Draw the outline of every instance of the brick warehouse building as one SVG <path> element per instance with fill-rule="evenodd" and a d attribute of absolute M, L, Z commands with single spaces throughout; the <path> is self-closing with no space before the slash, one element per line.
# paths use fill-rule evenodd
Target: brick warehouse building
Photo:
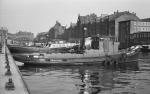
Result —
<path fill-rule="evenodd" d="M 66 40 L 69 41 L 69 40 L 76 42 L 80 41 L 81 38 L 83 38 L 83 35 L 85 35 L 84 37 L 91 37 L 91 36 L 95 36 L 99 34 L 100 36 L 112 36 L 113 38 L 115 38 L 115 41 L 117 41 L 120 42 L 120 49 L 126 48 L 132 46 L 132 45 L 140 44 L 141 43 L 142 45 L 143 43 L 148 44 L 148 41 L 147 42 L 143 42 L 147 40 L 147 38 L 143 39 L 143 41 L 141 41 L 142 39 L 139 39 L 139 41 L 138 42 L 141 41 L 140 43 L 138 43 L 136 42 L 137 39 L 135 37 L 138 34 L 136 33 L 135 32 L 133 33 L 133 30 L 131 28 L 133 28 L 134 27 L 134 22 L 133 21 L 135 21 L 135 22 L 142 22 L 149 21 L 150 19 L 148 18 L 147 19 L 143 19 L 141 20 L 139 19 L 139 17 L 137 17 L 135 13 L 132 12 L 132 13 L 128 11 L 124 11 L 124 12 L 118 12 L 118 11 L 114 12 L 113 14 L 110 15 L 107 15 L 105 14 L 105 15 L 102 15 L 98 17 L 96 14 L 85 15 L 85 16 L 78 15 L 77 22 L 76 23 L 72 23 L 70 24 L 70 27 L 63 29 L 63 32 L 59 33 L 59 35 L 58 35 L 59 37 L 56 37 L 60 39 Z M 55 38 L 54 35 L 57 35 L 55 33 L 57 33 L 57 29 L 56 30 L 52 27 L 48 33 L 46 33 L 46 35 L 48 34 L 49 36 L 48 39 L 52 39 Z M 145 33 L 147 33 L 147 31 L 146 32 L 140 32 L 140 33 L 138 33 L 139 34 L 139 36 L 142 36 L 143 35 L 143 33 L 145 34 Z M 85 26 L 87 29 L 86 31 L 85 34 L 84 34 L 84 30 L 83 29 Z M 50 32 L 51 30 L 52 32 Z M 138 31 L 136 31 L 137 33 Z M 54 33 L 54 34 L 51 34 Z"/>
<path fill-rule="evenodd" d="M 136 15 L 135 13 L 130 13 L 129 11 L 119 12 L 117 11 L 110 15 L 103 15 L 99 17 L 96 16 L 98 15 L 92 14 L 84 16 L 80 16 L 79 14 L 76 25 L 72 26 L 70 26 L 67 30 L 66 28 L 67 33 L 63 33 L 68 35 L 64 37 L 69 37 L 65 39 L 74 38 L 74 39 L 77 38 L 82 38 L 83 34 L 83 28 L 85 27 L 87 28 L 86 35 L 87 37 L 96 35 L 98 34 L 102 36 L 106 36 L 110 35 L 115 37 L 116 41 L 121 41 L 119 40 L 118 40 L 119 26 L 119 22 L 123 21 L 134 20 L 138 21 L 140 20 Z"/>
<path fill-rule="evenodd" d="M 125 21 L 119 22 L 119 38 L 118 38 L 120 41 L 120 47 L 121 49 L 136 45 L 146 45 L 150 44 L 150 22 L 146 22 L 142 20 L 138 21 L 134 21 L 128 20 L 130 21 Z"/>

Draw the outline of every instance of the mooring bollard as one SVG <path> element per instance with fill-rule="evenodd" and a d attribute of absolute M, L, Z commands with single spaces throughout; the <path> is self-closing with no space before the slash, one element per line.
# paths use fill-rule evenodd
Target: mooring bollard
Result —
<path fill-rule="evenodd" d="M 9 64 L 8 56 L 6 54 L 5 58 L 6 62 L 4 63 Z"/>
<path fill-rule="evenodd" d="M 7 76 L 11 76 L 12 74 L 9 67 L 8 69 L 7 67 L 7 70 L 5 74 Z"/>
<path fill-rule="evenodd" d="M 8 64 L 7 62 L 5 68 L 8 68 L 6 69 L 10 68 L 9 62 Z"/>
<path fill-rule="evenodd" d="M 8 64 L 9 64 L 9 62 L 8 58 L 4 59 L 6 60 L 5 63 Z"/>
<path fill-rule="evenodd" d="M 12 79 L 13 78 L 9 78 L 8 82 L 6 82 L 5 87 L 6 90 L 14 90 L 15 88 L 14 83 Z"/>
<path fill-rule="evenodd" d="M 5 63 L 8 64 L 10 63 L 6 60 Z"/>

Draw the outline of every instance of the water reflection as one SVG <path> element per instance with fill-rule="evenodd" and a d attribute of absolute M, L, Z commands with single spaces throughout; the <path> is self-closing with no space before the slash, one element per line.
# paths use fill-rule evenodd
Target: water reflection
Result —
<path fill-rule="evenodd" d="M 99 73 L 97 72 L 92 72 L 88 70 L 83 70 L 85 71 L 79 71 L 79 75 L 80 73 L 81 78 L 80 78 L 82 83 L 80 84 L 76 84 L 76 85 L 79 90 L 79 94 L 96 94 L 101 91 L 101 87 L 98 85 L 100 84 L 99 80 L 100 78 L 99 77 Z"/>
<path fill-rule="evenodd" d="M 126 86 L 130 84 L 130 81 L 122 80 L 121 80 L 116 77 L 119 77 L 121 73 L 126 73 L 129 71 L 139 71 L 138 62 L 131 62 L 126 64 L 115 66 L 116 67 L 109 66 L 111 67 L 99 66 L 59 66 L 42 67 L 36 66 L 24 66 L 20 67 L 20 69 L 24 77 L 26 78 L 31 77 L 29 78 L 35 80 L 33 76 L 37 76 L 41 78 L 37 80 L 37 83 L 42 84 L 42 83 L 42 81 L 44 81 L 43 83 L 47 83 L 45 84 L 42 85 L 44 85 L 43 88 L 48 88 L 49 85 L 48 83 L 51 81 L 55 82 L 53 84 L 56 84 L 55 89 L 59 89 L 57 83 L 62 84 L 68 85 L 67 89 L 72 88 L 73 88 L 71 92 L 74 92 L 74 93 L 71 94 L 99 94 L 100 92 L 107 91 L 111 90 L 115 88 L 121 88 Z M 27 78 L 27 83 L 32 90 L 33 87 L 37 87 L 38 89 L 38 86 L 32 86 L 35 84 L 30 83 L 30 80 L 29 83 Z M 68 90 L 65 90 L 63 94 L 68 94 Z M 61 77 L 63 80 L 67 80 L 65 82 L 61 81 L 60 80 Z M 56 93 L 52 92 L 55 94 L 59 94 L 57 91 Z M 50 90 L 46 92 L 51 92 L 52 90 L 50 91 Z M 72 82 L 67 82 L 71 80 Z M 54 77 L 55 79 L 51 78 Z M 50 85 L 54 86 L 52 84 Z M 75 93 L 75 92 L 77 92 L 79 93 Z M 40 94 L 45 94 L 43 93 L 42 93 Z M 42 79 L 47 79 L 45 80 Z M 34 94 L 34 92 L 32 93 L 33 94 Z M 37 92 L 35 93 L 36 94 L 37 94 Z M 31 88 L 30 86 L 31 84 Z M 74 88 L 75 86 L 75 90 Z M 73 87 L 70 87 L 71 86 Z"/>

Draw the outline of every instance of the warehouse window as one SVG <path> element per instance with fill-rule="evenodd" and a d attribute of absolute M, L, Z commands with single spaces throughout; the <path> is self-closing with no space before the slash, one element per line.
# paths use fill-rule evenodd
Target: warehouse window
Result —
<path fill-rule="evenodd" d="M 134 22 L 134 25 L 136 25 L 136 22 Z"/>
<path fill-rule="evenodd" d="M 147 37 L 147 33 L 144 33 L 144 37 Z"/>
<path fill-rule="evenodd" d="M 139 27 L 136 29 L 139 31 L 141 31 L 141 28 Z"/>
<path fill-rule="evenodd" d="M 143 22 L 143 26 L 145 26 L 145 22 Z"/>
<path fill-rule="evenodd" d="M 148 25 L 146 24 L 148 23 L 144 22 L 144 26 Z"/>
<path fill-rule="evenodd" d="M 148 33 L 148 37 L 150 37 L 150 33 Z"/>
<path fill-rule="evenodd" d="M 145 28 L 143 26 L 143 31 L 145 31 Z"/>
<path fill-rule="evenodd" d="M 148 31 L 150 31 L 150 27 L 148 27 Z"/>

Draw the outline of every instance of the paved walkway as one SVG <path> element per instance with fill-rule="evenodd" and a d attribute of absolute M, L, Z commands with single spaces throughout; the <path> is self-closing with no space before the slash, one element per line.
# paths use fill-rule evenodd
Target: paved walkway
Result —
<path fill-rule="evenodd" d="M 4 48 L 3 46 L 2 51 L 2 53 L 0 53 L 0 94 L 29 94 L 29 93 L 26 87 L 25 83 L 24 83 L 19 70 L 14 61 L 11 55 L 7 49 L 8 57 L 8 59 L 10 67 L 10 72 L 11 70 L 12 74 L 11 76 L 6 76 L 5 73 L 7 69 L 5 67 L 6 65 L 5 60 L 6 62 L 4 51 L 5 53 Z M 6 81 L 7 83 L 9 78 L 13 78 L 12 79 L 14 83 L 15 89 L 13 90 L 6 90 L 5 87 Z"/>

